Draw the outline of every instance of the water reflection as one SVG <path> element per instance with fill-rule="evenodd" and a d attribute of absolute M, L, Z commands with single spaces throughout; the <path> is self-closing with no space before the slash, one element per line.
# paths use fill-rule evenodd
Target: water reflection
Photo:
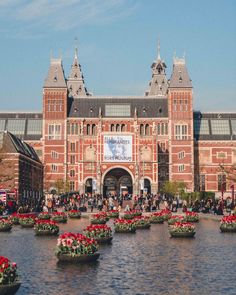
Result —
<path fill-rule="evenodd" d="M 99 251 L 101 255 L 97 262 L 84 265 L 75 265 L 59 263 L 54 254 L 57 237 L 36 237 L 32 229 L 22 229 L 18 226 L 14 227 L 11 233 L 0 233 L 0 255 L 4 255 L 17 262 L 22 281 L 22 286 L 17 294 L 21 295 L 32 294 L 48 294 L 52 295 L 83 294 L 89 295 L 123 294 L 127 295 L 132 294 L 194 294 L 236 294 L 235 271 L 235 256 L 236 234 L 220 234 L 218 222 L 203 219 L 197 226 L 196 238 L 190 239 L 178 239 L 170 238 L 166 224 L 162 225 L 156 224 L 151 226 L 151 230 L 139 230 L 134 234 L 115 234 L 111 244 L 101 246 Z M 66 224 L 60 226 L 60 233 L 67 231 L 80 232 L 89 224 L 89 219 L 71 220 Z"/>

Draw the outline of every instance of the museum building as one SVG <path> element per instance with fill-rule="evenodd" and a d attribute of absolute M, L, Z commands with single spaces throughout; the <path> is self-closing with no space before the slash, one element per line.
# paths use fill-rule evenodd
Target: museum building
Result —
<path fill-rule="evenodd" d="M 87 91 L 78 58 L 78 53 L 76 47 L 74 58 L 68 78 L 65 77 L 64 71 L 61 59 L 51 58 L 49 69 L 43 88 L 43 113 L 0 113 L 0 131 L 7 130 L 32 145 L 44 163 L 44 188 L 49 191 L 55 187 L 55 183 L 59 178 L 69 182 L 71 191 L 78 191 L 82 193 L 101 193 L 105 194 L 126 192 L 132 194 L 143 192 L 157 193 L 166 180 L 185 181 L 189 191 L 229 191 L 232 184 L 227 178 L 225 171 L 222 167 L 229 168 L 236 163 L 236 113 L 202 113 L 193 111 L 193 89 L 192 82 L 189 76 L 184 58 L 174 58 L 172 73 L 169 80 L 166 76 L 166 63 L 161 59 L 159 47 L 157 57 L 151 66 L 152 76 L 146 93 L 142 96 L 95 96 Z"/>

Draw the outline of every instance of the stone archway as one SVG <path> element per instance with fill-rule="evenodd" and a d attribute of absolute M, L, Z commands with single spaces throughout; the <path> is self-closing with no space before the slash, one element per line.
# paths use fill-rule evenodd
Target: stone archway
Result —
<path fill-rule="evenodd" d="M 114 195 L 118 195 L 122 194 L 124 195 L 129 194 L 133 194 L 133 180 L 131 174 L 126 170 L 122 168 L 113 168 L 106 173 L 103 180 L 103 195 L 106 196 L 109 194 Z"/>

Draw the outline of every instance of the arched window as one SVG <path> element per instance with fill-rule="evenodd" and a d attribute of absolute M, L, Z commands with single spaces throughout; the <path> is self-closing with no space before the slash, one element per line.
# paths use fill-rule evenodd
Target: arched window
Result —
<path fill-rule="evenodd" d="M 140 135 L 144 135 L 144 125 L 142 123 L 140 126 Z"/>
<path fill-rule="evenodd" d="M 90 124 L 87 124 L 86 130 L 86 134 L 89 135 L 90 135 Z"/>
<path fill-rule="evenodd" d="M 111 124 L 111 131 L 115 131 L 115 127 L 114 124 Z"/>
<path fill-rule="evenodd" d="M 121 127 L 121 132 L 124 132 L 125 130 L 125 124 L 122 124 Z"/>
<path fill-rule="evenodd" d="M 118 123 L 116 126 L 116 132 L 119 132 L 120 130 L 120 125 Z"/>
<path fill-rule="evenodd" d="M 150 135 L 150 128 L 149 124 L 146 124 L 145 127 L 145 135 Z"/>
<path fill-rule="evenodd" d="M 92 124 L 92 135 L 96 135 L 96 125 L 94 124 Z"/>

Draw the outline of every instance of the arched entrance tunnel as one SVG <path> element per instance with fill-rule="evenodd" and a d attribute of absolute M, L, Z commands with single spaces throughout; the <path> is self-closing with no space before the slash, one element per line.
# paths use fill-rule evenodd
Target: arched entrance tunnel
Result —
<path fill-rule="evenodd" d="M 132 178 L 128 171 L 124 169 L 120 168 L 115 168 L 109 171 L 108 171 L 104 178 L 103 185 L 103 195 L 106 196 L 109 194 L 114 195 L 118 195 L 122 194 L 124 195 L 133 193 L 133 187 Z"/>

